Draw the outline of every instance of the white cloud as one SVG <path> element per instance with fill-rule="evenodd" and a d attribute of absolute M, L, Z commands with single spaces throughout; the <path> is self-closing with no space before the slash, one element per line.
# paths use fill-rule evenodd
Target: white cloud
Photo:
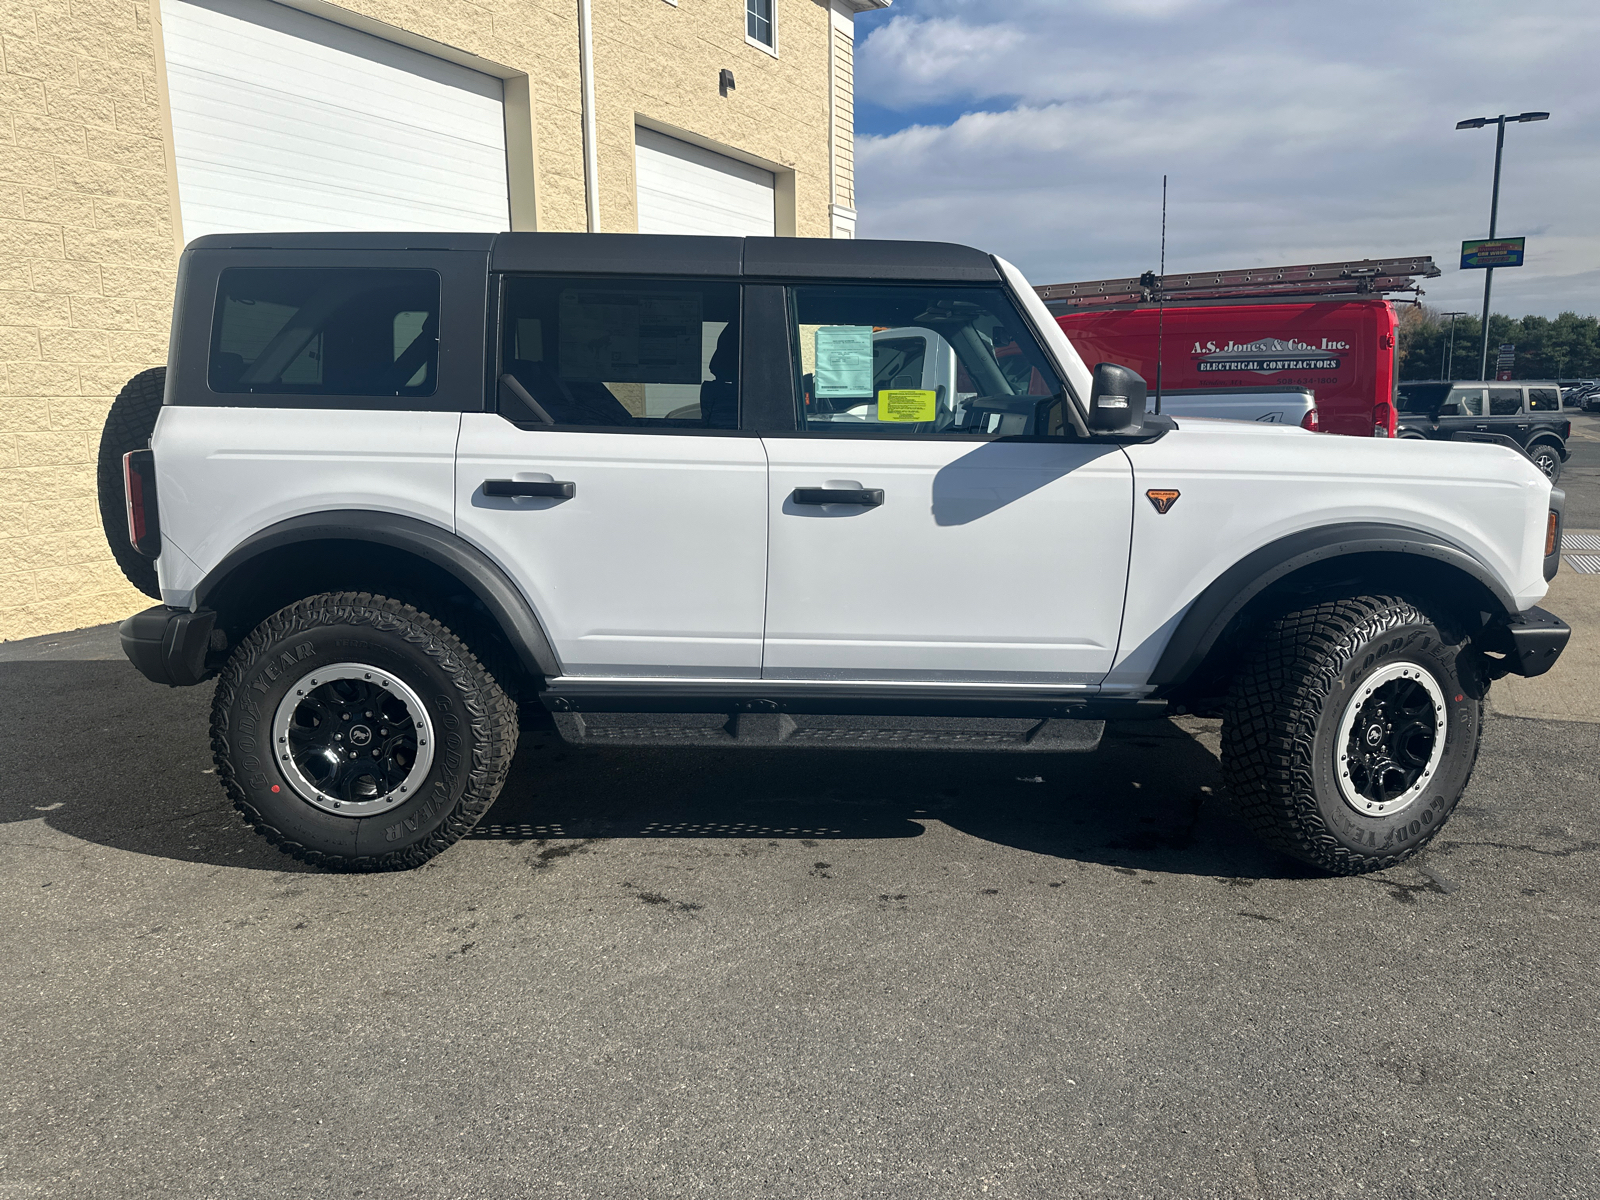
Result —
<path fill-rule="evenodd" d="M 1600 105 L 1591 59 L 1600 34 L 1600 6 L 1559 0 L 1515 11 L 1480 3 L 1407 7 L 1367 0 L 1263 4 L 1241 0 L 1113 0 L 1076 4 L 1036 0 L 903 0 L 859 47 L 858 96 L 904 115 L 909 127 L 857 144 L 861 235 L 965 240 L 1007 255 L 1041 281 L 1127 274 L 1157 265 L 1160 175 L 1170 173 L 1169 270 L 1429 252 L 1448 272 L 1428 288 L 1430 300 L 1464 305 L 1482 278 L 1450 270 L 1460 239 L 1485 236 L 1494 132 L 1453 130 L 1462 117 L 1548 107 L 1552 120 L 1508 129 L 1499 233 L 1529 235 L 1529 267 L 1497 273 L 1496 294 L 1533 312 L 1600 311 L 1594 282 L 1600 269 L 1600 162 L 1594 152 Z M 947 124 L 916 124 L 919 108 L 983 107 Z"/>

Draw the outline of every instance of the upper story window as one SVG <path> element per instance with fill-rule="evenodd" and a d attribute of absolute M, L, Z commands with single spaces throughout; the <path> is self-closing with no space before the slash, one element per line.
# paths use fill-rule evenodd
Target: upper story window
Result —
<path fill-rule="evenodd" d="M 768 49 L 775 49 L 774 16 L 773 7 L 776 0 L 746 0 L 746 31 L 748 39 Z"/>

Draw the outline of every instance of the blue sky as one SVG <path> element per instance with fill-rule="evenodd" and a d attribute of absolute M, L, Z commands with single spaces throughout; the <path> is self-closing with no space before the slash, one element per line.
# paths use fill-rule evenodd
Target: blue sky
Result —
<path fill-rule="evenodd" d="M 1519 5 L 1447 0 L 896 0 L 892 8 L 857 17 L 858 235 L 963 241 L 1003 254 L 1039 283 L 1135 274 L 1158 265 L 1161 174 L 1169 174 L 1168 271 L 1431 253 L 1446 273 L 1426 286 L 1428 304 L 1477 311 L 1483 274 L 1454 269 L 1461 239 L 1487 236 L 1495 131 L 1455 131 L 1457 119 L 1548 109 L 1549 122 L 1511 126 L 1507 133 L 1498 234 L 1528 236 L 1528 266 L 1496 271 L 1494 308 L 1514 315 L 1600 310 L 1600 3 L 1548 0 Z"/>

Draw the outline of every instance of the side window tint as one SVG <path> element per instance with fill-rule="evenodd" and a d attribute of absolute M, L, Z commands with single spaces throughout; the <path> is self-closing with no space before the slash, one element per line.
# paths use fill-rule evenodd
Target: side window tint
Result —
<path fill-rule="evenodd" d="M 500 412 L 518 423 L 542 423 L 526 402 L 532 399 L 557 425 L 599 428 L 695 428 L 734 429 L 738 428 L 738 285 L 697 281 L 513 277 L 505 282 L 500 361 Z"/>
<path fill-rule="evenodd" d="M 1448 409 L 1452 405 L 1457 405 L 1456 414 L 1466 416 L 1483 416 L 1483 388 L 1462 388 L 1458 387 L 1451 389 L 1444 408 Z"/>
<path fill-rule="evenodd" d="M 1538 412 L 1549 412 L 1560 411 L 1560 395 L 1558 390 L 1554 388 L 1528 388 L 1528 410 Z"/>
<path fill-rule="evenodd" d="M 213 392 L 365 396 L 432 396 L 437 386 L 440 280 L 436 271 L 407 269 L 385 270 L 302 268 L 232 268 L 222 271 L 213 323 L 207 382 Z"/>
<path fill-rule="evenodd" d="M 1522 410 L 1522 388 L 1489 388 L 1490 416 L 1518 415 Z"/>
<path fill-rule="evenodd" d="M 801 428 L 841 436 L 1030 435 L 1049 431 L 1061 389 L 1027 325 L 1003 291 L 992 288 L 842 285 L 791 288 L 792 315 L 801 398 Z"/>

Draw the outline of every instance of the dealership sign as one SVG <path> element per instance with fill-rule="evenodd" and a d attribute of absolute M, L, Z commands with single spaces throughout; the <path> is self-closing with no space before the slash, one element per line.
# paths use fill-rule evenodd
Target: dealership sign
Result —
<path fill-rule="evenodd" d="M 1524 265 L 1525 237 L 1484 240 L 1469 240 L 1462 243 L 1460 269 L 1481 269 L 1499 267 L 1511 267 Z"/>

